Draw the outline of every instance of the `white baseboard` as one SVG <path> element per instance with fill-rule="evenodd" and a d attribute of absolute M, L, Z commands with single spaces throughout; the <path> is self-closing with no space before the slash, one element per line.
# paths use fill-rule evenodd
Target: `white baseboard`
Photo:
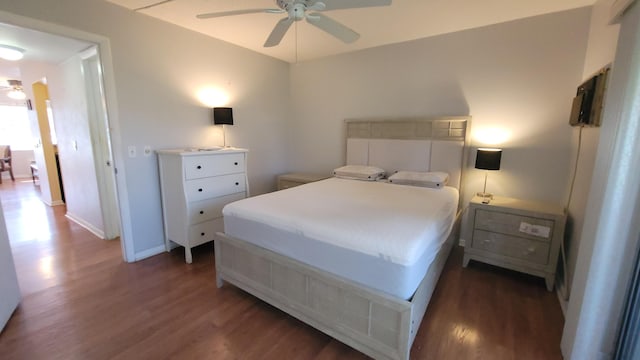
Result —
<path fill-rule="evenodd" d="M 562 291 L 558 288 L 556 286 L 556 292 L 559 302 L 563 315 L 566 319 L 566 313 L 568 305 L 568 301 L 565 301 L 563 298 Z"/>
<path fill-rule="evenodd" d="M 101 239 L 105 239 L 104 231 L 87 222 L 81 218 L 74 215 L 74 214 L 68 212 L 64 215 L 72 221 L 86 229 Z"/>
<path fill-rule="evenodd" d="M 134 254 L 134 261 L 138 261 L 152 256 L 157 255 L 167 250 L 166 249 L 164 245 L 164 244 L 159 246 L 139 252 L 138 252 Z"/>

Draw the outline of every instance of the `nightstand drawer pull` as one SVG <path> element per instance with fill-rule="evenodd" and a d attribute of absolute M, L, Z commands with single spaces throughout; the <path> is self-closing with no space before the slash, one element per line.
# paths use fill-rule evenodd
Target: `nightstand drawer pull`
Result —
<path fill-rule="evenodd" d="M 203 190 L 204 189 L 200 188 L 199 187 L 198 192 L 202 192 Z"/>
<path fill-rule="evenodd" d="M 202 211 L 199 211 L 199 214 L 202 214 L 200 215 L 204 214 L 204 211 L 200 210 Z"/>
<path fill-rule="evenodd" d="M 235 164 L 237 167 L 238 163 L 239 162 L 234 162 L 234 166 Z"/>
<path fill-rule="evenodd" d="M 203 232 L 202 231 L 201 236 L 205 236 L 205 233 Z"/>
<path fill-rule="evenodd" d="M 198 164 L 197 169 L 202 169 L 202 167 L 203 166 L 199 165 Z"/>

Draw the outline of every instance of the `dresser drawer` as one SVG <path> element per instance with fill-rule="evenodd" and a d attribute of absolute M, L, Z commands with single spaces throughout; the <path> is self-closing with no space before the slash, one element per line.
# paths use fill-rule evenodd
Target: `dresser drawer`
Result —
<path fill-rule="evenodd" d="M 191 225 L 189 228 L 189 246 L 195 246 L 214 240 L 215 232 L 222 232 L 224 229 L 223 218 L 219 218 L 211 220 L 199 224 Z"/>
<path fill-rule="evenodd" d="M 475 228 L 499 233 L 509 235 L 544 241 L 549 241 L 553 234 L 554 221 L 551 220 L 505 213 L 496 211 L 490 211 L 479 209 L 475 212 Z M 532 230 L 528 233 L 519 230 L 524 226 Z M 537 231 L 537 229 L 543 229 L 537 235 L 531 234 Z"/>
<path fill-rule="evenodd" d="M 245 173 L 238 173 L 240 174 L 235 174 L 199 179 L 186 181 L 185 189 L 187 196 L 188 202 L 197 201 L 245 191 L 246 187 Z"/>
<path fill-rule="evenodd" d="M 245 198 L 245 192 L 241 192 L 235 194 L 227 195 L 195 202 L 189 204 L 189 224 L 195 224 L 221 217 L 222 217 L 222 209 L 226 204 Z"/>
<path fill-rule="evenodd" d="M 245 155 L 242 153 L 235 153 L 233 154 L 227 154 L 212 156 L 196 156 L 186 157 L 184 160 L 185 179 L 189 180 L 221 175 L 239 173 L 245 172 Z"/>
<path fill-rule="evenodd" d="M 474 230 L 472 244 L 472 248 L 485 251 L 496 254 L 544 265 L 548 263 L 549 253 L 550 248 L 548 243 L 519 237 L 506 235 L 480 230 Z"/>

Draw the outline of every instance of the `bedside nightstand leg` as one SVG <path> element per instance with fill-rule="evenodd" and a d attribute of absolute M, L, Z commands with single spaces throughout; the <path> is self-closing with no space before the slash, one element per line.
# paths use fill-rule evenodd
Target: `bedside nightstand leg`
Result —
<path fill-rule="evenodd" d="M 549 292 L 553 291 L 554 285 L 555 274 L 551 275 L 547 275 L 545 278 L 545 281 L 547 289 Z"/>
<path fill-rule="evenodd" d="M 468 265 L 470 260 L 470 256 L 466 254 L 463 257 L 463 267 L 465 267 L 465 269 Z"/>

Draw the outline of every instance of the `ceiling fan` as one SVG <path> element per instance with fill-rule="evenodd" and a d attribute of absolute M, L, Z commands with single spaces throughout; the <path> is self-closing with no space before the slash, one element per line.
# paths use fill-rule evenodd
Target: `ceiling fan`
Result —
<path fill-rule="evenodd" d="M 351 43 L 357 40 L 360 36 L 357 32 L 321 13 L 323 11 L 362 8 L 367 7 L 386 6 L 391 5 L 392 0 L 275 0 L 277 8 L 253 9 L 248 9 L 211 13 L 200 14 L 196 16 L 199 19 L 204 19 L 258 13 L 272 13 L 277 14 L 286 13 L 287 17 L 283 18 L 277 23 L 264 44 L 264 47 L 272 47 L 278 45 L 292 24 L 297 21 L 304 19 L 309 23 L 337 38 L 345 43 Z"/>
<path fill-rule="evenodd" d="M 6 80 L 9 86 L 0 86 L 0 91 L 8 91 L 7 96 L 12 99 L 17 100 L 25 100 L 26 96 L 23 90 L 22 83 L 20 80 Z"/>

